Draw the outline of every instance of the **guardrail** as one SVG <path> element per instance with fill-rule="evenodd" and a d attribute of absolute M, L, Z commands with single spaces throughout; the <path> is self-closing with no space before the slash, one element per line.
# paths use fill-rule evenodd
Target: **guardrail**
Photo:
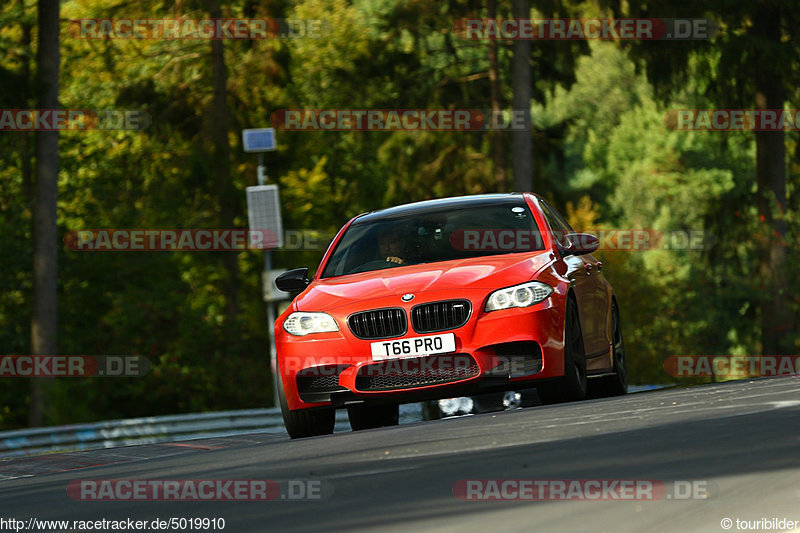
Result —
<path fill-rule="evenodd" d="M 215 438 L 253 433 L 285 433 L 283 421 L 279 408 L 268 408 L 148 417 L 116 420 L 93 423 L 28 429 L 0 432 L 0 458 L 30 455 L 58 451 L 82 450 L 190 440 L 206 438 Z M 400 405 L 400 424 L 422 421 L 422 404 Z M 350 429 L 346 411 L 337 409 L 335 431 L 346 431 Z M 637 392 L 664 387 L 656 385 L 632 386 L 630 392 Z"/>
<path fill-rule="evenodd" d="M 116 420 L 94 423 L 18 430 L 0 433 L 0 456 L 11 456 L 28 455 L 50 451 L 101 448 L 163 442 L 169 440 L 188 440 L 198 438 L 224 436 L 259 431 L 283 431 L 283 423 L 279 409 L 273 408 L 150 417 Z"/>
<path fill-rule="evenodd" d="M 147 417 L 107 421 L 95 423 L 15 430 L 0 433 L 0 458 L 30 455 L 49 452 L 106 448 L 173 441 L 181 441 L 205 438 L 214 438 L 253 433 L 285 433 L 283 421 L 279 408 L 268 408 L 205 413 Z M 418 403 L 401 406 L 401 424 L 421 420 L 421 408 Z M 337 409 L 335 431 L 346 431 L 350 429 L 346 411 Z"/>

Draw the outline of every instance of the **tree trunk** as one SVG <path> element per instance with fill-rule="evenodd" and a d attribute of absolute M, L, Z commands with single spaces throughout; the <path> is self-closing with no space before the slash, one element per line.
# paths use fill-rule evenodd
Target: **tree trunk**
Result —
<path fill-rule="evenodd" d="M 59 164 L 58 150 L 59 136 L 58 131 L 36 133 L 36 152 L 33 218 L 33 286 L 31 333 L 32 355 L 57 355 L 57 183 Z M 38 6 L 39 43 L 37 53 L 37 66 L 38 108 L 43 109 L 58 109 L 60 51 L 59 46 L 59 0 L 40 0 Z M 44 423 L 47 409 L 46 384 L 39 379 L 31 379 L 29 411 L 29 426 L 40 426 Z"/>
<path fill-rule="evenodd" d="M 223 228 L 233 228 L 236 214 L 236 191 L 231 177 L 230 166 L 231 156 L 228 136 L 231 124 L 231 119 L 227 99 L 227 71 L 224 54 L 224 40 L 211 40 L 213 98 L 209 124 L 214 153 L 211 165 L 216 181 L 217 192 L 220 205 L 221 224 Z M 227 274 L 224 284 L 224 290 L 226 302 L 226 321 L 229 326 L 233 325 L 240 312 L 238 299 L 239 283 L 239 267 L 236 253 L 226 252 L 222 258 Z M 210 14 L 212 18 L 222 18 L 219 0 L 210 0 Z"/>
<path fill-rule="evenodd" d="M 491 38 L 488 44 L 489 74 L 491 107 L 493 117 L 498 116 L 502 109 L 502 97 L 499 76 L 497 39 Z M 491 138 L 493 157 L 496 192 L 505 192 L 507 188 L 503 132 L 500 128 L 491 130 Z M 487 13 L 489 19 L 495 19 L 497 15 L 497 9 L 496 0 L 487 0 Z"/>
<path fill-rule="evenodd" d="M 530 111 L 531 93 L 531 80 L 530 57 L 531 45 L 529 40 L 515 40 L 513 46 L 512 75 L 513 102 L 512 106 L 514 113 L 522 113 L 522 119 L 523 129 L 512 131 L 513 170 L 515 191 L 520 192 L 531 191 L 533 187 L 532 162 L 532 132 Z M 512 17 L 517 18 L 530 18 L 530 7 L 529 0 L 512 0 Z"/>
<path fill-rule="evenodd" d="M 759 259 L 759 271 L 763 286 L 761 293 L 761 331 L 762 353 L 766 355 L 787 355 L 793 353 L 792 313 L 789 301 L 790 297 L 788 284 L 786 250 L 787 224 L 782 215 L 786 209 L 786 158 L 785 133 L 781 131 L 755 132 L 757 150 L 756 159 L 757 197 L 759 216 L 763 223 L 764 232 Z M 765 57 L 761 74 L 756 81 L 755 105 L 758 109 L 782 110 L 787 96 L 783 86 L 783 74 Z M 764 7 L 753 20 L 753 33 L 780 47 L 781 19 L 779 9 Z"/>
<path fill-rule="evenodd" d="M 28 18 L 25 16 L 25 0 L 18 0 L 20 13 L 21 13 L 22 45 L 24 51 L 24 55 L 21 69 L 24 82 L 24 107 L 30 107 L 32 100 L 31 56 L 32 32 L 32 24 L 28 22 Z M 18 133 L 23 136 L 22 158 L 21 167 L 24 193 L 26 205 L 32 205 L 33 201 L 33 169 L 32 162 L 33 142 L 34 136 L 27 131 Z"/>

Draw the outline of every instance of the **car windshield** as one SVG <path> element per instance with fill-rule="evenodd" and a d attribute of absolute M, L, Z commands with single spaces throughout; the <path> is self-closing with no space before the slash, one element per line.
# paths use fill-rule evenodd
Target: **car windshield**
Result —
<path fill-rule="evenodd" d="M 408 208 L 382 216 L 380 212 L 356 219 L 341 238 L 326 264 L 322 274 L 323 278 L 410 265 L 519 252 L 528 252 L 542 249 L 541 235 L 531 212 L 523 199 L 519 199 L 466 205 L 454 204 L 416 209 Z"/>

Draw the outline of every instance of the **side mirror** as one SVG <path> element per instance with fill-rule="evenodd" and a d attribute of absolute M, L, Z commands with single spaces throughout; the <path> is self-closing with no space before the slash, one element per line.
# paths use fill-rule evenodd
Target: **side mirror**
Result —
<path fill-rule="evenodd" d="M 285 292 L 297 292 L 305 290 L 311 280 L 307 279 L 308 273 L 308 268 L 304 267 L 287 271 L 276 278 L 275 283 L 278 289 Z"/>
<path fill-rule="evenodd" d="M 564 237 L 564 241 L 566 242 L 566 246 L 561 249 L 564 256 L 573 255 L 582 255 L 591 253 L 597 250 L 599 246 L 599 240 L 596 236 L 586 233 L 567 233 Z"/>

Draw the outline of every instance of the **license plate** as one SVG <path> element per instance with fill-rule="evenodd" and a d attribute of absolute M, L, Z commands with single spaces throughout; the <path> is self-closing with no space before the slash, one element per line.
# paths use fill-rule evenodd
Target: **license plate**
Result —
<path fill-rule="evenodd" d="M 375 342 L 371 343 L 371 348 L 373 360 L 382 360 L 386 359 L 418 356 L 452 352 L 456 350 L 454 333 L 443 334 L 420 337 L 416 337 L 397 340 L 390 340 Z"/>

